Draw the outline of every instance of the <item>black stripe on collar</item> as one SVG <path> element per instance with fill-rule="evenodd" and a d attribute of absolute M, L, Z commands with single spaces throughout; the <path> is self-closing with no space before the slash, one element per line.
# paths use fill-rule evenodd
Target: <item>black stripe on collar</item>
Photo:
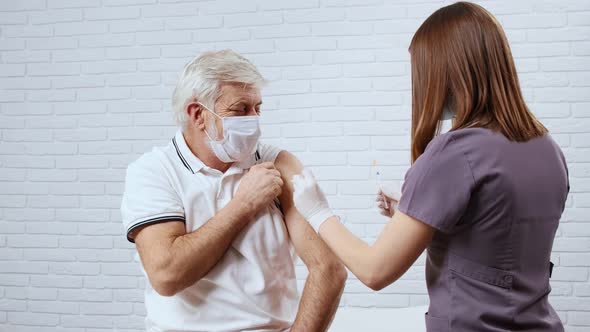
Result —
<path fill-rule="evenodd" d="M 175 147 L 177 154 L 184 165 L 190 172 L 194 174 L 194 172 L 188 163 L 183 156 L 178 147 L 175 136 L 172 140 L 173 144 Z"/>

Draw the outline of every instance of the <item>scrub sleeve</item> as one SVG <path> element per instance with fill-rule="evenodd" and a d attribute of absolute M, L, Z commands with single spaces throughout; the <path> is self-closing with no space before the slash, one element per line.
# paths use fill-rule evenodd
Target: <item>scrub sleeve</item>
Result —
<path fill-rule="evenodd" d="M 458 142 L 450 135 L 441 135 L 432 140 L 424 152 L 407 172 L 402 189 L 402 196 L 399 203 L 398 210 L 444 233 L 450 233 L 463 214 L 468 204 L 475 184 L 473 175 L 467 159 L 461 150 Z"/>

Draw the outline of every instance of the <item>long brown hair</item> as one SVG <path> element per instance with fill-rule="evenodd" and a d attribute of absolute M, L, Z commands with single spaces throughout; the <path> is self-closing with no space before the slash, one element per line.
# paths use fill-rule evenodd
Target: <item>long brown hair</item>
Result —
<path fill-rule="evenodd" d="M 546 134 L 547 130 L 528 109 L 523 99 L 513 59 L 507 39 L 498 21 L 483 7 L 469 2 L 459 2 L 439 9 L 427 18 L 414 35 L 410 45 L 412 78 L 412 163 L 421 155 L 440 127 L 440 120 L 445 107 L 449 107 L 455 114 L 452 130 L 470 127 L 484 127 L 500 132 L 511 141 L 524 141 Z"/>

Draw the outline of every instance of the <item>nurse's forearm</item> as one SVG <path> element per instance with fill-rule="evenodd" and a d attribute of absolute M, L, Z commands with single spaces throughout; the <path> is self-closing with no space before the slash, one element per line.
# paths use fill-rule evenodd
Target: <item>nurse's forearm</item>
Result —
<path fill-rule="evenodd" d="M 393 217 L 384 227 L 374 244 L 370 246 L 351 233 L 345 226 L 340 223 L 337 217 L 330 218 L 320 227 L 320 235 L 332 250 L 355 275 L 366 285 L 374 290 L 379 290 L 394 282 L 407 271 L 425 249 L 433 238 L 435 229 L 428 225 L 401 212 L 397 211 Z"/>
<path fill-rule="evenodd" d="M 380 268 L 380 263 L 376 261 L 376 257 L 373 248 L 352 233 L 339 221 L 338 217 L 332 217 L 325 221 L 320 228 L 320 235 L 324 241 L 330 248 L 340 259 L 351 272 L 364 284 L 371 288 L 376 288 L 377 274 Z"/>

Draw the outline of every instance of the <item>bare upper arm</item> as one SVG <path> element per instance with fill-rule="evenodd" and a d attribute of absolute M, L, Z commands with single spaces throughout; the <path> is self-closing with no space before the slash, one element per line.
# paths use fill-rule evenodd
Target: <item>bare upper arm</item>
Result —
<path fill-rule="evenodd" d="M 289 233 L 290 238 L 298 255 L 304 262 L 309 269 L 317 264 L 324 263 L 332 261 L 339 262 L 337 258 L 331 251 L 311 226 L 297 210 L 293 203 L 293 188 L 292 179 L 293 175 L 300 174 L 303 168 L 301 162 L 292 154 L 287 151 L 281 151 L 275 161 L 275 166 L 281 174 L 284 184 L 281 196 L 279 198 L 284 215 L 285 223 Z"/>
<path fill-rule="evenodd" d="M 279 199 L 284 212 L 286 210 L 290 211 L 294 209 L 292 194 L 293 194 L 293 185 L 291 180 L 294 175 L 300 174 L 303 169 L 303 166 L 299 160 L 292 154 L 287 151 L 283 150 L 278 155 L 275 161 L 275 166 L 280 173 L 284 183 L 282 193 Z"/>
<path fill-rule="evenodd" d="M 397 210 L 392 219 L 388 222 L 372 247 L 372 251 L 375 255 L 374 269 L 378 272 L 379 283 L 385 285 L 389 285 L 405 273 L 423 252 L 431 241 L 435 232 L 434 228 L 410 216 Z"/>

